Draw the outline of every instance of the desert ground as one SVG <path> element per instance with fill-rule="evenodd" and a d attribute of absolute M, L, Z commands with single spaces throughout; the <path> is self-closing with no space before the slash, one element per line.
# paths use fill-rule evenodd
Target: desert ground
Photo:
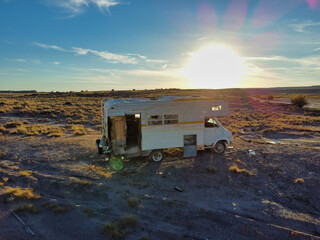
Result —
<path fill-rule="evenodd" d="M 320 111 L 319 107 L 320 89 L 305 93 L 310 103 L 302 109 L 287 102 L 291 96 L 300 92 L 297 88 L 296 92 L 234 89 L 226 90 L 195 90 L 157 89 L 159 90 L 50 93 L 0 93 L 0 240 L 16 239 L 208 239 L 320 239 Z M 155 163 L 143 157 L 123 160 L 123 169 L 116 172 L 104 157 L 96 153 L 95 140 L 101 136 L 100 100 L 104 97 L 120 98 L 135 97 L 157 97 L 166 95 L 205 96 L 225 100 L 229 103 L 230 115 L 219 119 L 224 126 L 233 133 L 233 142 L 223 155 L 217 154 L 210 150 L 198 151 L 198 157 L 183 159 L 183 149 L 170 149 L 165 151 L 166 157 L 161 163 Z M 249 150 L 253 150 L 255 154 L 249 154 Z"/>

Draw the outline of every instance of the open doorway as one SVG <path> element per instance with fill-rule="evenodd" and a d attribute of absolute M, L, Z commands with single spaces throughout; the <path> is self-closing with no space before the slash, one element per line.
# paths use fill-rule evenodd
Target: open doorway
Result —
<path fill-rule="evenodd" d="M 130 149 L 134 149 L 138 148 L 139 151 L 141 148 L 141 114 L 139 113 L 140 114 L 135 114 L 125 115 L 126 119 L 126 141 L 127 151 Z"/>

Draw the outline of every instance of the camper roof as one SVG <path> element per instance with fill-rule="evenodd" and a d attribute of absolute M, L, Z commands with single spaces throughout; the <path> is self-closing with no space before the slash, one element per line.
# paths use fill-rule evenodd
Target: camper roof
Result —
<path fill-rule="evenodd" d="M 206 97 L 192 96 L 163 96 L 159 98 L 136 98 L 116 99 L 111 99 L 106 102 L 106 105 L 109 107 L 119 104 L 139 103 L 144 103 L 142 102 L 148 103 L 155 102 L 160 101 L 158 102 L 164 101 L 162 102 L 171 101 L 183 101 L 202 100 L 214 100 Z"/>

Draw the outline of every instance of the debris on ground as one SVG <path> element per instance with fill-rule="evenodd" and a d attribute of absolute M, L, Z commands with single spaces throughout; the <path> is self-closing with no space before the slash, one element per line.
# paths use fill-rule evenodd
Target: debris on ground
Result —
<path fill-rule="evenodd" d="M 177 191 L 182 192 L 183 190 L 183 188 L 176 186 L 173 188 Z"/>
<path fill-rule="evenodd" d="M 272 144 L 280 144 L 280 141 L 276 139 L 273 139 L 275 140 L 267 141 L 267 143 Z"/>
<path fill-rule="evenodd" d="M 17 219 L 24 227 L 27 233 L 32 235 L 35 236 L 35 234 L 24 222 L 16 213 L 12 211 L 12 213 Z"/>
<path fill-rule="evenodd" d="M 250 150 L 250 148 L 247 152 L 247 155 L 251 156 L 255 156 L 256 154 L 254 150 Z"/>

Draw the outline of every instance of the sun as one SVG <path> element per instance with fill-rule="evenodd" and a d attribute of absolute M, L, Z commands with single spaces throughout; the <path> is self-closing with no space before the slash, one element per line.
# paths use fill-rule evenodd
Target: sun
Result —
<path fill-rule="evenodd" d="M 233 51 L 228 47 L 224 45 L 210 45 L 203 48 L 196 52 L 190 54 L 191 57 L 188 64 L 186 68 L 181 71 L 182 76 L 190 81 L 188 85 L 194 88 L 211 88 L 215 89 L 226 88 L 238 87 L 240 81 L 242 77 L 242 62 L 240 57 Z"/>

